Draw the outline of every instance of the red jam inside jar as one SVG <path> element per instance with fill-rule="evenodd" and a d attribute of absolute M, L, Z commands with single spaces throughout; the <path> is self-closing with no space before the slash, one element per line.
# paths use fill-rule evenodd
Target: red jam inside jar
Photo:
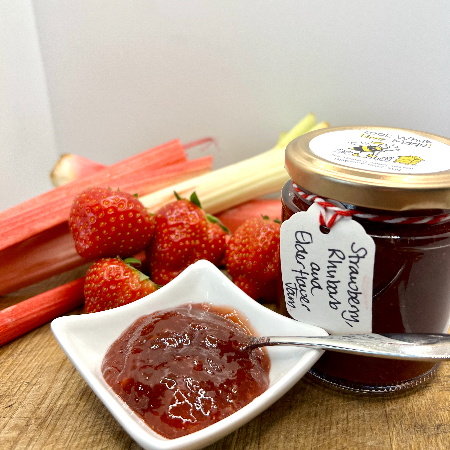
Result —
<path fill-rule="evenodd" d="M 373 278 L 372 317 L 372 333 L 448 333 L 450 314 L 450 221 L 448 217 L 435 222 L 402 224 L 362 219 L 355 217 L 375 243 L 375 260 Z M 432 378 L 438 366 L 432 362 L 420 362 L 384 359 L 331 352 L 325 352 L 309 373 L 314 377 L 327 385 L 355 392 L 377 393 L 402 391 L 415 387 Z M 313 168 L 296 167 L 297 161 L 291 162 L 287 151 L 287 167 L 295 183 L 304 191 L 341 202 L 345 208 L 384 217 L 441 217 L 450 213 L 450 206 L 435 208 L 436 202 L 430 201 L 430 208 L 411 209 L 393 210 L 391 199 L 385 199 L 390 209 L 375 208 L 366 204 L 367 192 L 351 193 L 353 178 L 360 175 L 355 169 L 347 171 L 337 164 L 337 168 L 320 158 L 315 159 L 314 152 L 307 151 L 306 166 L 312 161 Z M 306 211 L 310 205 L 294 188 L 292 181 L 287 182 L 282 191 L 283 221 L 300 211 Z M 335 176 L 340 183 L 345 176 L 347 185 L 322 183 L 325 170 L 328 178 Z M 395 173 L 390 191 L 400 199 L 404 185 L 395 186 Z M 365 172 L 362 176 L 372 178 L 369 184 L 377 184 L 373 180 L 377 175 Z M 359 180 L 354 189 L 364 189 L 364 181 Z M 375 204 L 382 205 L 384 200 L 380 197 L 373 200 Z M 348 202 L 350 198 L 361 199 L 361 204 Z M 415 201 L 410 192 L 405 192 L 405 203 L 408 195 Z M 286 306 L 281 302 L 282 311 L 287 314 Z M 297 149 L 291 149 L 291 155 L 300 149 L 297 142 Z M 449 203 L 447 198 L 440 203 L 444 206 Z M 443 190 L 450 192 L 450 182 Z M 381 190 L 374 190 L 374 195 L 380 195 Z M 417 195 L 426 194 L 426 187 Z M 407 184 L 408 175 L 401 179 Z M 408 177 L 415 183 L 416 178 Z M 383 195 L 390 196 L 389 190 Z M 352 156 L 359 157 L 355 151 Z M 304 180 L 307 187 L 301 185 Z M 314 136 L 307 141 L 307 145 Z M 327 191 L 327 195 L 320 191 Z"/>
<path fill-rule="evenodd" d="M 375 242 L 376 246 L 373 288 L 372 331 L 376 333 L 447 333 L 450 313 L 450 221 L 433 225 L 394 225 L 353 219 L 359 221 Z M 384 391 L 405 389 L 417 385 L 431 377 L 438 365 L 432 362 L 419 362 L 382 359 L 330 352 L 325 352 L 310 372 L 325 382 L 353 390 Z M 283 222 L 296 212 L 308 210 L 309 205 L 292 189 L 292 182 L 287 182 L 283 190 Z M 393 212 L 376 211 L 384 216 Z"/>
<path fill-rule="evenodd" d="M 180 437 L 202 429 L 228 416 L 243 407 L 265 391 L 269 385 L 270 359 L 263 349 L 248 351 L 244 347 L 250 333 L 244 319 L 231 309 L 214 307 L 206 304 L 189 304 L 143 316 L 130 326 L 109 349 L 102 363 L 102 374 L 115 393 L 157 433 L 169 439 Z"/>

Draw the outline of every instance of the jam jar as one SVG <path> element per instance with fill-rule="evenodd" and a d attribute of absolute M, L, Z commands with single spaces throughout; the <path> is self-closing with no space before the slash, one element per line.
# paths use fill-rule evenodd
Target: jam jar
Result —
<path fill-rule="evenodd" d="M 352 211 L 352 219 L 358 221 L 375 243 L 375 254 L 372 289 L 372 329 L 366 331 L 376 333 L 448 333 L 450 313 L 450 139 L 422 132 L 387 127 L 361 126 L 331 128 L 311 132 L 296 139 L 287 146 L 285 165 L 291 178 L 282 189 L 283 222 L 297 212 L 307 211 L 311 204 L 311 198 L 319 198 L 331 201 L 348 211 Z M 400 392 L 420 385 L 433 377 L 439 365 L 429 362 L 384 359 L 326 351 L 310 372 L 311 376 L 325 384 L 353 392 L 370 393 Z M 280 307 L 287 314 L 285 302 L 281 296 Z"/>

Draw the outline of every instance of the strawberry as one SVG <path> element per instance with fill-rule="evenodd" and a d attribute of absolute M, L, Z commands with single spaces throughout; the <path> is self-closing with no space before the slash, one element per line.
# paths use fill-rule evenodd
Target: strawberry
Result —
<path fill-rule="evenodd" d="M 226 268 L 234 283 L 252 298 L 256 300 L 274 301 L 276 297 L 277 287 L 281 274 L 280 251 L 280 223 L 276 221 L 270 221 L 266 216 L 247 220 L 237 228 L 236 232 L 230 238 L 225 256 Z"/>
<path fill-rule="evenodd" d="M 164 206 L 157 211 L 154 217 L 156 225 L 154 236 L 146 250 L 146 254 L 152 279 L 160 285 L 165 285 L 190 265 L 201 259 L 206 259 L 216 265 L 220 263 L 224 255 L 228 230 L 214 217 L 206 214 L 201 207 L 198 197 L 194 192 L 189 200 L 180 198 L 175 192 L 177 200 Z"/>
<path fill-rule="evenodd" d="M 101 311 L 118 307 L 135 301 L 157 290 L 159 286 L 152 282 L 148 277 L 131 265 L 132 264 L 142 263 L 134 258 L 129 258 L 122 260 L 119 258 L 104 258 L 95 262 L 89 269 L 86 276 L 84 285 L 85 307 L 85 312 L 89 313 Z"/>
<path fill-rule="evenodd" d="M 77 252 L 80 256 L 92 259 L 108 256 L 114 257 L 118 255 L 124 257 L 133 255 L 144 249 L 148 244 L 154 233 L 154 220 L 136 196 L 124 192 L 103 188 L 88 188 L 76 196 L 71 208 L 69 221 Z"/>

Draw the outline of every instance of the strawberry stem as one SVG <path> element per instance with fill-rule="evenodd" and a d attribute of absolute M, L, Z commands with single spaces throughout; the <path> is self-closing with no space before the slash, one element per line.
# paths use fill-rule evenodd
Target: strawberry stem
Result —
<path fill-rule="evenodd" d="M 142 265 L 142 261 L 137 258 L 132 257 L 128 257 L 123 260 L 123 262 L 126 264 L 130 266 L 136 267 L 140 267 Z M 119 257 L 116 259 L 120 259 Z"/>
<path fill-rule="evenodd" d="M 191 194 L 190 199 L 190 201 L 194 204 L 200 208 L 202 208 L 201 204 L 196 192 L 195 191 Z"/>
<path fill-rule="evenodd" d="M 207 220 L 212 223 L 216 223 L 227 233 L 229 233 L 229 229 L 215 216 L 208 214 L 206 214 Z"/>
<path fill-rule="evenodd" d="M 201 203 L 195 191 L 190 195 L 189 201 L 195 205 L 200 208 L 202 208 Z M 174 194 L 177 200 L 184 200 L 184 198 L 179 195 L 178 192 L 174 191 Z"/>

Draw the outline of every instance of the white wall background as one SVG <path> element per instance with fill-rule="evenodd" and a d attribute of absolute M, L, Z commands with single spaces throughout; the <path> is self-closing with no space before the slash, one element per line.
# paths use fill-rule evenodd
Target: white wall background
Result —
<path fill-rule="evenodd" d="M 214 151 L 216 168 L 269 149 L 282 131 L 290 127 L 308 112 L 313 111 L 319 120 L 327 120 L 332 125 L 370 124 L 404 127 L 450 136 L 450 2 L 446 0 L 344 0 L 212 1 L 202 0 L 34 0 L 32 10 L 26 0 L 3 0 L 19 16 L 34 16 L 37 32 L 27 37 L 20 31 L 10 29 L 6 36 L 15 47 L 28 46 L 38 37 L 39 45 L 35 42 L 35 68 L 13 58 L 2 60 L 9 44 L 0 39 L 0 74 L 13 81 L 19 72 L 23 78 L 7 96 L 0 86 L 0 117 L 12 123 L 8 135 L 0 135 L 1 183 L 0 210 L 47 189 L 48 174 L 59 153 L 75 153 L 109 164 L 168 140 L 179 138 L 184 142 L 207 136 L 215 136 L 221 149 Z M 41 78 L 45 74 L 46 85 L 34 89 L 34 95 L 48 92 L 54 141 L 48 136 L 48 105 L 20 95 L 20 88 L 28 87 L 29 79 Z M 10 106 L 16 102 L 18 95 L 42 111 L 41 122 L 30 123 L 29 111 Z M 37 135 L 41 129 L 46 138 L 32 142 L 21 133 L 31 127 Z M 17 174 L 18 161 L 29 171 Z"/>
<path fill-rule="evenodd" d="M 51 188 L 49 177 L 49 170 L 55 162 L 57 153 L 46 82 L 31 0 L 0 0 L 0 211 Z"/>

